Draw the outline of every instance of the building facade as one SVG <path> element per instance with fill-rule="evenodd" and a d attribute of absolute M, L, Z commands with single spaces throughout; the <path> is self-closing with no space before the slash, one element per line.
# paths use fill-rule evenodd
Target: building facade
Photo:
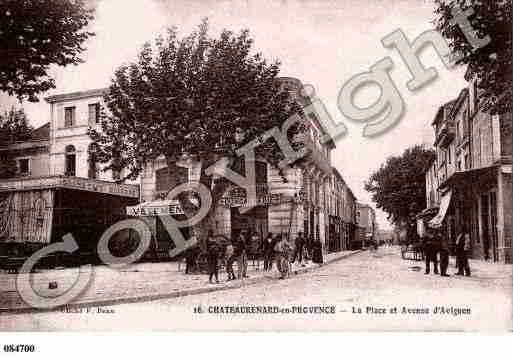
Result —
<path fill-rule="evenodd" d="M 262 159 L 256 159 L 257 206 L 242 214 L 239 210 L 247 206 L 244 189 L 232 184 L 226 191 L 216 209 L 214 234 L 232 238 L 243 230 L 252 233 L 257 233 L 260 238 L 264 238 L 270 233 L 284 235 L 293 241 L 301 231 L 310 240 L 320 240 L 323 244 L 324 252 L 347 249 L 348 243 L 355 235 L 355 205 L 356 199 L 338 171 L 331 166 L 331 152 L 334 148 L 333 142 L 322 143 L 321 138 L 326 135 L 315 113 L 304 114 L 308 120 L 308 129 L 299 137 L 307 149 L 307 154 L 300 165 L 287 169 L 281 173 Z M 186 158 L 182 173 L 168 173 L 166 159 L 162 157 L 147 165 L 141 177 L 141 203 L 149 202 L 161 199 L 168 191 L 169 176 L 179 176 L 178 182 L 199 181 L 201 163 Z M 280 83 L 304 108 L 310 100 L 297 96 L 303 84 L 296 78 L 279 78 Z"/>
<path fill-rule="evenodd" d="M 357 209 L 356 217 L 358 225 L 361 229 L 360 239 L 364 240 L 363 241 L 362 245 L 365 246 L 366 242 L 374 240 L 376 237 L 376 233 L 377 229 L 376 220 L 375 210 L 371 206 L 367 204 L 357 203 L 356 209 Z"/>
<path fill-rule="evenodd" d="M 472 245 L 472 257 L 498 262 L 512 262 L 513 219 L 512 163 L 513 143 L 512 114 L 496 115 L 489 114 L 486 105 L 481 101 L 476 79 L 470 79 L 469 87 L 461 91 L 457 99 L 446 104 L 440 108 L 433 123 L 435 130 L 435 146 L 437 157 L 426 174 L 426 192 L 428 208 L 438 208 L 438 213 L 430 224 L 443 228 L 453 248 L 458 234 L 463 230 L 470 233 Z"/>
<path fill-rule="evenodd" d="M 106 89 L 100 89 L 53 96 L 46 99 L 50 106 L 50 122 L 34 130 L 29 141 L 12 143 L 0 149 L 0 157 L 13 158 L 18 166 L 15 178 L 0 180 L 0 255 L 19 256 L 27 255 L 49 243 L 62 240 L 63 235 L 71 233 L 79 245 L 79 251 L 91 258 L 95 257 L 94 247 L 104 230 L 119 220 L 127 217 L 125 207 L 136 204 L 140 199 L 139 187 L 136 183 L 120 184 L 114 183 L 120 176 L 109 172 L 103 172 L 95 159 L 94 145 L 88 134 L 88 129 L 99 125 L 101 105 Z"/>
<path fill-rule="evenodd" d="M 227 189 L 216 208 L 215 219 L 215 234 L 233 237 L 242 230 L 256 233 L 262 238 L 270 233 L 286 235 L 291 241 L 301 232 L 312 240 L 321 240 L 325 252 L 345 250 L 356 235 L 356 199 L 340 173 L 331 166 L 331 152 L 335 147 L 332 141 L 324 143 L 320 140 L 326 135 L 319 119 L 319 114 L 312 111 L 304 114 L 308 121 L 307 130 L 297 138 L 306 145 L 307 154 L 299 165 L 289 168 L 281 173 L 262 159 L 255 160 L 257 195 L 257 205 L 247 212 L 238 210 L 247 206 L 245 190 L 233 184 Z M 0 149 L 0 153 L 14 157 L 18 164 L 18 177 L 7 182 L 5 188 L 15 182 L 24 188 L 24 183 L 50 183 L 40 179 L 51 178 L 56 183 L 75 181 L 73 186 L 94 192 L 96 188 L 109 195 L 117 191 L 107 185 L 119 180 L 123 173 L 104 172 L 95 159 L 95 145 L 88 134 L 90 128 L 100 129 L 99 125 L 104 95 L 108 89 L 98 89 L 52 96 L 45 99 L 50 106 L 51 121 L 35 131 L 32 141 L 12 145 L 4 149 Z M 199 181 L 201 162 L 184 157 L 179 171 L 168 172 L 166 159 L 162 157 L 146 165 L 138 179 L 120 186 L 131 186 L 128 198 L 132 208 L 136 188 L 140 207 L 166 201 L 170 183 L 185 183 L 189 181 Z M 155 238 L 162 238 L 154 243 L 154 249 L 161 252 L 169 250 L 172 245 L 158 216 L 143 216 L 153 231 Z M 296 78 L 279 78 L 280 85 L 292 95 L 302 108 L 309 105 L 311 99 L 298 96 L 303 84 Z M 178 216 L 184 213 L 175 206 Z M 190 235 L 190 231 L 183 229 L 185 235 Z M 0 194 L 3 187 L 0 182 Z"/>

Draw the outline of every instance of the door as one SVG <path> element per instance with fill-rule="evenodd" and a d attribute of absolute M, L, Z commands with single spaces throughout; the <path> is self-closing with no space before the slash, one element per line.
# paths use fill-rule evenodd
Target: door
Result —
<path fill-rule="evenodd" d="M 496 192 L 491 192 L 490 195 L 490 234 L 492 245 L 492 251 L 493 261 L 496 262 L 499 260 L 498 249 L 498 244 L 497 221 L 497 209 Z"/>
<path fill-rule="evenodd" d="M 489 209 L 488 196 L 489 195 L 485 194 L 481 196 L 481 231 L 483 247 L 485 261 L 489 259 L 490 244 L 489 227 Z"/>

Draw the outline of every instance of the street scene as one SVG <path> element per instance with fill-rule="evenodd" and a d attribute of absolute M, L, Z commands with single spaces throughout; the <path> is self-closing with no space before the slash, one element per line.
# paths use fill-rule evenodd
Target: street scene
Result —
<path fill-rule="evenodd" d="M 101 306 L 93 305 L 74 310 L 69 308 L 67 313 L 56 312 L 27 315 L 15 314 L 2 316 L 0 326 L 3 331 L 17 328 L 21 330 L 79 330 L 110 331 L 119 328 L 143 330 L 193 330 L 199 327 L 207 331 L 231 330 L 302 330 L 315 331 L 323 329 L 338 330 L 377 331 L 388 330 L 499 331 L 511 330 L 513 310 L 511 294 L 513 280 L 511 264 L 507 268 L 491 263 L 470 261 L 475 273 L 469 278 L 455 276 L 440 282 L 438 275 L 424 276 L 420 262 L 401 260 L 399 247 L 393 246 L 381 248 L 375 252 L 367 251 L 359 253 L 306 273 L 295 276 L 283 283 L 275 277 L 263 282 L 228 290 L 175 298 L 115 305 Z M 312 307 L 335 307 L 335 313 L 297 313 L 283 314 L 277 313 L 259 314 L 248 312 L 235 312 L 238 306 L 253 309 L 258 306 L 293 310 L 293 306 Z M 172 274 L 164 273 L 150 275 L 143 271 L 135 273 L 132 286 L 125 282 L 125 290 L 133 295 L 148 277 L 157 285 L 168 285 Z M 450 272 L 457 272 L 452 261 Z M 397 307 L 397 314 L 390 313 L 390 309 Z M 201 307 L 202 313 L 194 312 Z M 355 313 L 360 308 L 361 314 Z"/>
<path fill-rule="evenodd" d="M 513 52 L 511 1 L 349 1 L 345 2 L 301 1 L 192 2 L 159 0 L 5 0 L 0 8 L 0 107 L 0 331 L 184 330 L 191 331 L 509 331 L 513 330 Z"/>

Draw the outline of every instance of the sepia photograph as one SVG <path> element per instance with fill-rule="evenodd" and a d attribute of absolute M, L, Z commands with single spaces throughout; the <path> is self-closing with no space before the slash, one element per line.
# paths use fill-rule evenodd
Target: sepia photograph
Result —
<path fill-rule="evenodd" d="M 396 332 L 509 333 L 513 328 L 513 0 L 0 0 L 0 332 Z M 30 340 L 0 341 L 2 353 L 38 352 Z"/>

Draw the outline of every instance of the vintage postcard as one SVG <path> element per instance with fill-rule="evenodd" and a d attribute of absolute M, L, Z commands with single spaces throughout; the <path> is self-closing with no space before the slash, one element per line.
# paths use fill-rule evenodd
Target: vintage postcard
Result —
<path fill-rule="evenodd" d="M 513 328 L 513 128 L 512 1 L 378 0 L 219 0 L 1 0 L 0 5 L 0 332 L 80 331 L 375 331 L 510 332 Z M 35 352 L 33 345 L 2 343 L 2 352 Z"/>

